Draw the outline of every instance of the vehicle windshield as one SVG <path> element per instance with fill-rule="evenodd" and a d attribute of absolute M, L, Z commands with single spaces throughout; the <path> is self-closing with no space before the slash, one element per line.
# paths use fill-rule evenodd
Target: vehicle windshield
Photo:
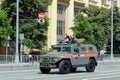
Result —
<path fill-rule="evenodd" d="M 63 47 L 62 50 L 64 52 L 71 52 L 71 47 Z"/>
<path fill-rule="evenodd" d="M 69 52 L 70 54 L 71 50 L 71 47 L 54 47 L 53 46 L 52 51 L 54 51 L 61 52 L 59 51 L 65 52 Z"/>
<path fill-rule="evenodd" d="M 52 51 L 57 50 L 55 51 L 59 52 L 61 51 L 61 47 L 54 47 L 53 46 Z"/>

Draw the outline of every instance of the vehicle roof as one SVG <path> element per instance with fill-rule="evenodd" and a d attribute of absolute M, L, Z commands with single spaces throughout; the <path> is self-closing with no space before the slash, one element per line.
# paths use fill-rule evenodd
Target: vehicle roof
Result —
<path fill-rule="evenodd" d="M 81 46 L 79 47 L 83 46 L 87 47 L 88 46 L 94 47 L 96 45 L 92 44 L 86 44 L 76 43 L 74 44 L 59 44 L 51 46 L 53 47 L 57 47 L 70 46 L 72 47 L 77 46 Z"/>
<path fill-rule="evenodd" d="M 63 46 L 68 45 L 95 45 L 93 44 L 89 44 L 77 43 L 72 43 L 74 44 L 70 43 L 72 44 L 57 44 L 52 46 L 57 46 L 55 45 L 60 46 L 62 46 L 65 45 Z"/>

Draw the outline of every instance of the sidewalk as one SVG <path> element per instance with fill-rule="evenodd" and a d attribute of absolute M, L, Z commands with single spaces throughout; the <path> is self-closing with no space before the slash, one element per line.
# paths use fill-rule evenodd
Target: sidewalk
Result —
<path fill-rule="evenodd" d="M 39 63 L 37 62 L 33 62 L 35 63 L 11 63 L 5 64 L 7 63 L 3 64 L 0 64 L 0 68 L 11 68 L 24 67 L 39 67 Z M 101 64 L 105 64 L 108 63 L 106 64 L 111 63 L 109 64 L 114 63 L 120 63 L 120 58 L 114 58 L 113 61 L 109 59 L 105 59 L 102 61 L 98 60 L 98 65 Z"/>
<path fill-rule="evenodd" d="M 111 58 L 105 59 L 102 61 L 100 61 L 99 59 L 98 64 L 105 63 L 120 63 L 120 57 L 115 57 L 117 58 L 113 58 L 113 60 L 109 59 Z"/>
<path fill-rule="evenodd" d="M 3 64 L 0 64 L 0 68 L 11 68 L 24 67 L 39 67 L 39 63 L 35 62 L 36 63 L 11 63 L 5 64 L 7 63 Z"/>

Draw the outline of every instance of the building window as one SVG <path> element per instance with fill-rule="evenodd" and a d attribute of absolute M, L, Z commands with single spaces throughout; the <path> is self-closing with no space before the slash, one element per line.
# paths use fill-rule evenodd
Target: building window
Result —
<path fill-rule="evenodd" d="M 80 13 L 80 8 L 74 8 L 74 15 L 76 15 Z"/>
<path fill-rule="evenodd" d="M 113 3 L 114 6 L 117 6 L 117 0 L 115 0 Z"/>
<path fill-rule="evenodd" d="M 106 4 L 107 3 L 106 0 L 102 0 L 102 5 Z"/>
<path fill-rule="evenodd" d="M 57 7 L 57 13 L 60 14 L 65 14 L 65 12 L 66 6 L 64 5 L 58 4 Z"/>
<path fill-rule="evenodd" d="M 65 21 L 59 20 L 57 20 L 57 35 L 63 35 L 64 34 L 65 26 Z"/>

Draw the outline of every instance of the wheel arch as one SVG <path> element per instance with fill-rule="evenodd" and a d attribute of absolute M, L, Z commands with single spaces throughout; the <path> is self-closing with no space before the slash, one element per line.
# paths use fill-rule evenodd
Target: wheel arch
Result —
<path fill-rule="evenodd" d="M 89 59 L 93 59 L 95 62 L 96 67 L 97 66 L 97 62 L 94 57 L 90 57 Z"/>
<path fill-rule="evenodd" d="M 63 59 L 62 59 L 56 63 L 57 69 L 59 67 L 59 63 L 64 60 L 68 60 L 70 63 L 71 65 L 71 63 L 70 59 L 66 58 L 65 58 Z"/>

